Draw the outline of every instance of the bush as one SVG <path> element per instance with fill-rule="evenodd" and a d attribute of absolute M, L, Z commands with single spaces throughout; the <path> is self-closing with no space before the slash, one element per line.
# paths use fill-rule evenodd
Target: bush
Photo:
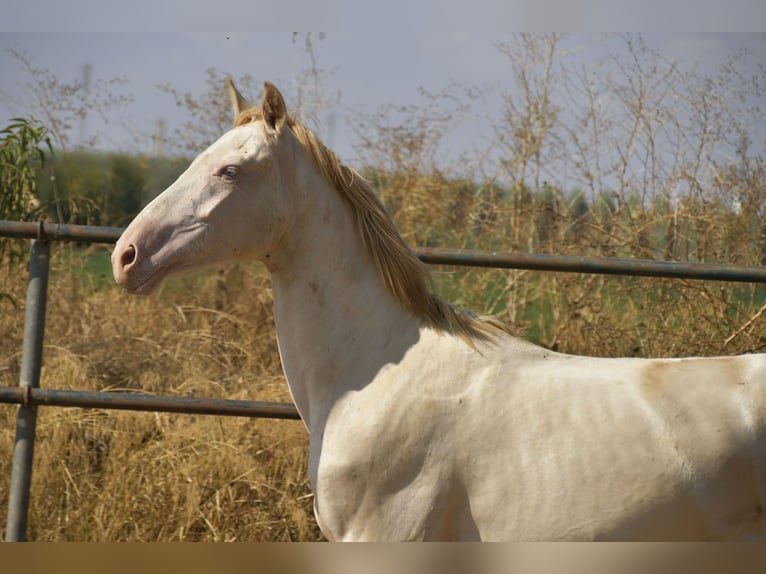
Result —
<path fill-rule="evenodd" d="M 0 220 L 35 220 L 41 215 L 40 203 L 37 197 L 37 187 L 38 173 L 44 166 L 46 159 L 46 151 L 52 155 L 51 142 L 46 128 L 34 119 L 14 118 L 10 125 L 0 131 Z M 13 242 L 0 238 L 0 263 L 7 259 L 10 265 L 23 259 L 25 254 L 24 246 L 17 241 Z"/>

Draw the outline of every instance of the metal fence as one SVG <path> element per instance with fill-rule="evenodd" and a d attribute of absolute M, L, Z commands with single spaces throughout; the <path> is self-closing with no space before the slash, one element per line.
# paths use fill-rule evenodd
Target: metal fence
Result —
<path fill-rule="evenodd" d="M 40 389 L 39 385 L 42 357 L 50 252 L 52 241 L 70 241 L 112 244 L 123 233 L 121 228 L 6 221 L 0 221 L 0 236 L 32 239 L 30 255 L 19 387 L 0 387 L 0 403 L 17 403 L 18 407 L 5 541 L 24 541 L 26 534 L 35 434 L 37 406 L 48 406 L 95 408 L 286 419 L 299 419 L 294 404 L 181 397 L 163 397 L 138 393 L 112 392 L 93 392 Z M 629 259 L 419 248 L 415 252 L 427 264 L 528 269 L 532 270 L 716 280 L 723 281 L 766 283 L 766 268 L 760 267 L 654 261 Z"/>

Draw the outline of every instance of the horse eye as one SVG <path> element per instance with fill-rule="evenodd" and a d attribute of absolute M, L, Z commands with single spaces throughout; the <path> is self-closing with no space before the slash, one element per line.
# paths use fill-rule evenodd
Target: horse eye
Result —
<path fill-rule="evenodd" d="M 228 180 L 233 180 L 238 173 L 238 167 L 229 165 L 223 168 L 220 172 L 221 176 Z"/>

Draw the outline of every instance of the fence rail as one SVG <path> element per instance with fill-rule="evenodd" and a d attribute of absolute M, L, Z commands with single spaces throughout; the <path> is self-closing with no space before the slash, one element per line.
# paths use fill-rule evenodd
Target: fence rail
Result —
<path fill-rule="evenodd" d="M 172 397 L 130 392 L 58 390 L 23 387 L 0 387 L 0 403 L 14 403 L 30 406 L 50 406 L 92 408 L 210 415 L 299 420 L 299 414 L 295 405 L 288 403 L 185 397 Z"/>
<path fill-rule="evenodd" d="M 429 264 L 499 268 L 509 268 L 547 271 L 674 278 L 721 281 L 766 283 L 766 267 L 617 258 L 574 256 L 512 252 L 464 250 L 437 248 L 413 248 L 419 258 Z M 123 228 L 27 222 L 0 221 L 0 236 L 55 241 L 71 241 L 114 244 L 123 232 Z"/>
<path fill-rule="evenodd" d="M 32 239 L 30 254 L 24 333 L 19 387 L 0 387 L 0 403 L 16 403 L 18 408 L 6 534 L 6 541 L 25 541 L 34 446 L 37 406 L 95 408 L 289 419 L 299 419 L 298 412 L 294 404 L 187 397 L 165 397 L 136 393 L 39 389 L 42 355 L 51 241 L 70 241 L 113 244 L 122 233 L 123 228 L 9 221 L 0 221 L 0 236 Z M 766 268 L 762 267 L 608 258 L 424 248 L 416 248 L 416 253 L 424 262 L 432 264 L 502 268 L 519 268 L 531 270 L 727 281 L 766 283 Z"/>

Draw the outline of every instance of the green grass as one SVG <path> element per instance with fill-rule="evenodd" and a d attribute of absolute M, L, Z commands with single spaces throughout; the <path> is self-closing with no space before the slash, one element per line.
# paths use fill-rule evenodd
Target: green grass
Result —
<path fill-rule="evenodd" d="M 73 278 L 90 292 L 100 291 L 106 286 L 114 281 L 111 266 L 111 246 L 96 245 L 82 246 L 70 244 L 57 245 L 53 253 L 53 266 L 69 272 Z"/>

